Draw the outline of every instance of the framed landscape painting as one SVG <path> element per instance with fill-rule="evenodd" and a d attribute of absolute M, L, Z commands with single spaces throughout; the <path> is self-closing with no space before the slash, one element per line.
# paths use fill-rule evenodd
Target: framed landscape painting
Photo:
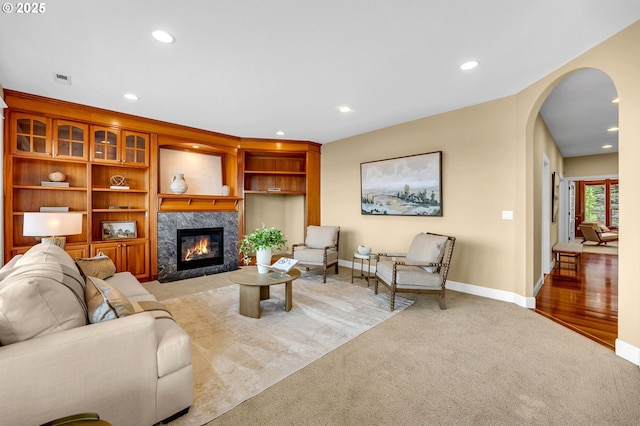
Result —
<path fill-rule="evenodd" d="M 367 215 L 437 216 L 442 216 L 442 151 L 361 163 L 361 214 Z"/>

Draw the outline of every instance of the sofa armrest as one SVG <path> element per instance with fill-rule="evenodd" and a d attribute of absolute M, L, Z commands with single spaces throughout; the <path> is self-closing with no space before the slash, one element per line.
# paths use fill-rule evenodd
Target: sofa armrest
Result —
<path fill-rule="evenodd" d="M 80 412 L 94 412 L 113 424 L 155 424 L 155 407 L 147 402 L 156 400 L 157 366 L 156 356 L 157 340 L 155 328 L 155 319 L 151 313 L 142 313 L 110 321 L 80 327 L 13 344 L 0 348 L 0 374 L 4 385 L 0 387 L 0 405 L 3 422 L 14 425 L 29 424 L 41 424 L 53 419 Z"/>

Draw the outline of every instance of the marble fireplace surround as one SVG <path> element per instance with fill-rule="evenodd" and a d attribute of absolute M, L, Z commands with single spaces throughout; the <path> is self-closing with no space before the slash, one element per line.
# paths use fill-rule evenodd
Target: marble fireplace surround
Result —
<path fill-rule="evenodd" d="M 162 283 L 230 271 L 238 269 L 238 212 L 160 212 L 157 217 L 158 271 L 158 281 Z M 225 230 L 223 235 L 224 243 L 224 264 L 177 271 L 177 229 L 189 229 L 208 228 L 210 227 L 221 227 Z"/>

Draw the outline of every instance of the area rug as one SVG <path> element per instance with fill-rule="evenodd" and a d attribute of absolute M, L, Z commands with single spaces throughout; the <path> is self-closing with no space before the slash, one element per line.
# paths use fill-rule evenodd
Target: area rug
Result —
<path fill-rule="evenodd" d="M 609 242 L 606 244 L 601 245 L 597 245 L 597 243 L 587 241 L 582 243 L 583 247 L 583 252 L 590 253 L 608 254 L 612 254 L 617 255 L 618 253 L 618 241 Z"/>
<path fill-rule="evenodd" d="M 284 312 L 284 285 L 271 286 L 271 298 L 261 302 L 261 319 L 254 319 L 238 315 L 239 286 L 231 285 L 164 301 L 176 320 L 189 334 L 192 340 L 195 389 L 195 401 L 188 414 L 173 421 L 170 425 L 202 425 L 236 406 L 411 305 L 413 301 L 397 296 L 395 312 L 389 312 L 389 293 L 374 294 L 373 290 L 330 279 L 325 284 L 306 274 L 293 282 L 293 306 L 290 312 Z"/>

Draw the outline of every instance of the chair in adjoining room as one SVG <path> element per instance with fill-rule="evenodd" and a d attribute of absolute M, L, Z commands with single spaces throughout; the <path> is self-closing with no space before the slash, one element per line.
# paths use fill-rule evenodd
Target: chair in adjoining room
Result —
<path fill-rule="evenodd" d="M 304 243 L 300 243 L 292 245 L 292 257 L 298 261 L 298 265 L 305 266 L 308 271 L 310 267 L 323 267 L 323 282 L 326 282 L 326 272 L 328 267 L 335 265 L 335 273 L 338 274 L 338 260 L 339 240 L 340 226 L 318 226 L 312 225 L 307 227 L 305 241 Z"/>
<path fill-rule="evenodd" d="M 607 242 L 618 241 L 620 235 L 616 232 L 612 232 L 607 228 L 603 226 L 598 222 L 593 222 L 585 221 L 580 224 L 580 229 L 583 235 L 583 239 L 582 243 L 585 243 L 587 241 L 594 242 L 598 245 L 606 244 Z"/>
<path fill-rule="evenodd" d="M 414 237 L 407 253 L 379 253 L 379 259 L 377 263 L 374 281 L 374 292 L 378 295 L 378 283 L 381 283 L 390 290 L 390 311 L 395 310 L 395 293 L 430 293 L 435 292 L 439 293 L 439 305 L 442 310 L 446 309 L 445 296 L 445 290 L 446 282 L 455 242 L 455 237 L 429 233 L 420 233 Z"/>

